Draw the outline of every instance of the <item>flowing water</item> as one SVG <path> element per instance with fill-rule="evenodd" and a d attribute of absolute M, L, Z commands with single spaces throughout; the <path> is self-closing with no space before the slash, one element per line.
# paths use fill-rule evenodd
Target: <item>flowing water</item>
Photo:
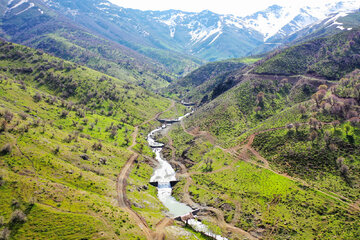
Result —
<path fill-rule="evenodd" d="M 149 182 L 158 182 L 158 197 L 159 199 L 169 211 L 168 213 L 173 217 L 183 216 L 189 214 L 195 210 L 185 204 L 178 201 L 171 195 L 172 191 L 171 182 L 176 180 L 176 175 L 175 171 L 165 158 L 163 158 L 161 154 L 164 144 L 155 141 L 153 137 L 155 133 L 159 132 L 166 128 L 172 124 L 168 124 L 154 130 L 148 134 L 147 139 L 150 147 L 152 147 L 159 165 L 154 170 L 154 172 Z M 195 219 L 192 219 L 187 222 L 196 231 L 201 232 L 208 236 L 213 238 L 217 240 L 227 240 L 227 238 L 215 234 L 210 231 L 206 225 Z M 188 113 L 183 116 L 178 118 L 179 122 L 180 121 L 192 113 Z"/>

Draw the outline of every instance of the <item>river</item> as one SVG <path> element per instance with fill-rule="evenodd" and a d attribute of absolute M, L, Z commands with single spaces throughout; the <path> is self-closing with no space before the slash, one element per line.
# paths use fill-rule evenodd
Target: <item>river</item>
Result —
<path fill-rule="evenodd" d="M 176 200 L 172 195 L 172 191 L 171 182 L 177 180 L 175 171 L 166 159 L 164 159 L 161 153 L 163 148 L 164 144 L 154 141 L 154 135 L 158 132 L 162 131 L 167 128 L 172 124 L 167 124 L 150 132 L 147 137 L 148 143 L 150 147 L 152 147 L 154 153 L 159 164 L 154 170 L 154 172 L 149 182 L 158 182 L 158 198 L 169 211 L 168 214 L 172 217 L 184 216 L 194 211 L 195 210 L 187 205 Z M 195 231 L 200 232 L 204 234 L 217 240 L 227 240 L 227 238 L 215 234 L 210 231 L 207 226 L 200 221 L 192 219 L 187 222 Z M 180 121 L 191 114 L 192 112 L 178 118 L 178 121 Z"/>

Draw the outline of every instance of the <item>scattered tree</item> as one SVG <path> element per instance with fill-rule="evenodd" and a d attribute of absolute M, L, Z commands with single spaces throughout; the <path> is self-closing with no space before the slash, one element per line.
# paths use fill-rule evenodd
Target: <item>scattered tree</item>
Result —
<path fill-rule="evenodd" d="M 0 151 L 0 155 L 6 155 L 11 153 L 12 149 L 12 147 L 10 143 L 5 144 L 3 147 L 2 147 Z"/>
<path fill-rule="evenodd" d="M 309 136 L 310 141 L 311 139 L 312 145 L 317 138 L 318 136 L 318 133 L 315 131 L 312 131 Z"/>
<path fill-rule="evenodd" d="M 26 214 L 21 210 L 20 209 L 16 209 L 12 214 L 10 218 L 9 224 L 11 225 L 11 226 L 18 223 L 22 223 L 26 222 L 27 218 L 26 219 Z"/>
<path fill-rule="evenodd" d="M 105 157 L 101 157 L 99 160 L 99 163 L 103 165 L 106 165 L 107 163 L 107 159 Z"/>
<path fill-rule="evenodd" d="M 18 114 L 19 116 L 22 120 L 26 120 L 28 116 L 26 113 L 22 112 L 21 112 Z"/>
<path fill-rule="evenodd" d="M 336 120 L 332 122 L 332 125 L 334 129 L 335 131 L 337 127 L 338 126 L 340 125 L 340 122 L 337 120 Z"/>
<path fill-rule="evenodd" d="M 58 144 L 54 150 L 54 154 L 58 154 L 60 151 L 60 147 Z"/>
<path fill-rule="evenodd" d="M 9 123 L 11 122 L 14 116 L 14 114 L 7 109 L 2 113 L 3 118 Z"/>
<path fill-rule="evenodd" d="M 265 95 L 264 92 L 260 92 L 258 93 L 256 99 L 257 97 L 257 102 L 259 106 L 263 108 L 264 106 L 264 99 Z"/>
<path fill-rule="evenodd" d="M 321 101 L 323 100 L 326 94 L 326 90 L 319 90 L 319 91 L 315 93 L 312 97 L 312 98 L 315 102 L 318 109 L 320 106 Z"/>
<path fill-rule="evenodd" d="M 340 169 L 340 168 L 343 164 L 345 160 L 343 157 L 338 157 L 336 161 L 336 163 L 339 169 Z"/>
<path fill-rule="evenodd" d="M 302 115 L 302 118 L 305 118 L 306 116 L 306 114 L 307 110 L 305 106 L 301 105 L 299 105 L 299 110 Z"/>
<path fill-rule="evenodd" d="M 212 171 L 213 167 L 212 169 L 213 160 L 208 158 L 205 160 L 205 162 L 206 166 L 204 170 L 207 172 L 208 172 Z"/>
<path fill-rule="evenodd" d="M 33 99 L 36 103 L 37 102 L 41 101 L 42 97 L 42 95 L 38 92 L 37 91 L 33 97 Z"/>
<path fill-rule="evenodd" d="M 102 149 L 102 143 L 100 142 L 96 143 L 95 142 L 92 146 L 92 148 L 95 152 L 96 150 L 101 151 Z"/>
<path fill-rule="evenodd" d="M 60 118 L 66 118 L 68 116 L 69 112 L 65 110 L 63 110 L 60 115 Z"/>

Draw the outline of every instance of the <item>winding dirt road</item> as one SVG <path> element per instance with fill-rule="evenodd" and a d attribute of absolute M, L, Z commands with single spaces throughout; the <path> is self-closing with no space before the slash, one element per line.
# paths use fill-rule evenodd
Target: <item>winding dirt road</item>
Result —
<path fill-rule="evenodd" d="M 154 232 L 150 229 L 144 218 L 131 208 L 131 203 L 126 196 L 126 192 L 127 180 L 130 174 L 133 165 L 139 156 L 139 154 L 133 150 L 136 144 L 136 140 L 139 131 L 139 127 L 157 119 L 161 114 L 170 110 L 175 106 L 175 101 L 172 101 L 171 105 L 164 111 L 157 113 L 153 118 L 149 119 L 137 126 L 136 125 L 134 131 L 132 134 L 132 143 L 127 149 L 132 152 L 132 154 L 121 170 L 117 178 L 116 186 L 117 192 L 117 198 L 119 206 L 125 210 L 137 224 L 142 230 L 148 240 L 156 239 L 163 239 L 162 232 L 163 231 L 159 231 L 161 236 L 158 236 L 158 231 Z"/>

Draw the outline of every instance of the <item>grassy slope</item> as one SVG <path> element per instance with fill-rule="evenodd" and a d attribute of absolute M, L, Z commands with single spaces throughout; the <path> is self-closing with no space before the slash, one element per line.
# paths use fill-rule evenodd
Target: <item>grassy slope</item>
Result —
<path fill-rule="evenodd" d="M 94 239 L 130 239 L 143 238 L 141 231 L 122 209 L 117 207 L 115 180 L 121 168 L 132 153 L 125 149 L 130 143 L 130 135 L 134 126 L 153 116 L 170 105 L 170 101 L 151 94 L 140 88 L 132 86 L 123 81 L 105 76 L 100 73 L 15 44 L 1 43 L 1 70 L 0 100 L 1 124 L 0 143 L 1 149 L 9 143 L 11 151 L 2 152 L 0 158 L 1 171 L 0 198 L 3 223 L 0 230 L 11 229 L 11 239 L 49 239 L 54 238 L 79 239 L 83 238 Z M 21 209 L 26 215 L 27 221 L 23 223 L 10 219 L 15 209 Z M 89 93 L 89 89 L 95 89 L 100 95 L 95 97 Z M 94 144 L 102 144 L 101 150 L 93 148 Z M 66 91 L 67 100 L 59 98 Z M 115 137 L 110 136 L 116 125 Z M 61 117 L 62 112 L 68 112 L 67 117 Z M 40 102 L 36 99 L 36 95 L 41 96 Z M 101 163 L 102 159 L 106 159 L 106 164 Z M 49 75 L 58 77 L 48 78 Z M 88 160 L 83 159 L 86 154 Z"/>
<path fill-rule="evenodd" d="M 357 39 L 358 30 L 337 35 L 332 38 L 317 40 L 288 49 L 258 64 L 254 71 L 264 75 L 245 74 L 239 84 L 202 107 L 186 120 L 185 125 L 188 129 L 199 126 L 201 130 L 208 131 L 217 138 L 216 143 L 224 147 L 232 147 L 238 145 L 251 135 L 256 133 L 253 145 L 269 162 L 272 171 L 266 170 L 265 163 L 250 151 L 244 153 L 240 147 L 237 153 L 241 159 L 246 159 L 254 164 L 245 163 L 225 154 L 200 138 L 195 140 L 180 129 L 176 129 L 172 131 L 178 158 L 192 160 L 193 164 L 186 160 L 194 182 L 190 187 L 189 193 L 194 202 L 223 210 L 226 220 L 248 231 L 270 239 L 311 239 L 315 238 L 330 239 L 358 239 L 360 233 L 356 227 L 359 223 L 358 201 L 360 192 L 359 183 L 359 126 L 357 122 L 359 114 L 359 95 L 358 89 L 360 73 L 356 71 L 338 82 L 328 82 L 308 76 L 286 76 L 314 71 L 319 75 L 331 78 L 339 78 L 354 70 L 357 65 L 357 44 L 350 41 Z M 333 87 L 325 91 L 325 96 L 317 104 L 310 98 L 322 83 Z M 322 127 L 310 128 L 308 123 L 312 117 L 322 122 Z M 287 130 L 285 125 L 298 122 L 302 124 L 299 130 Z M 180 183 L 176 188 L 179 199 L 183 196 L 182 189 L 185 183 Z M 214 160 L 209 174 L 205 162 L 208 158 Z M 285 173 L 300 180 L 292 180 L 274 172 Z M 316 55 L 318 62 L 312 62 L 314 54 L 320 47 L 323 51 Z M 334 131 L 330 123 L 335 120 L 341 121 Z M 346 68 L 338 61 L 347 61 Z M 263 93 L 263 98 L 259 101 L 259 93 Z M 339 162 L 338 158 L 343 156 L 344 160 Z M 311 135 L 316 136 L 314 140 L 310 140 Z M 310 61 L 311 66 L 306 68 Z"/>
<path fill-rule="evenodd" d="M 234 145 L 239 142 L 237 138 L 241 136 L 244 132 L 257 126 L 267 119 L 280 113 L 298 102 L 300 102 L 304 99 L 309 98 L 321 81 L 311 80 L 299 78 L 295 78 L 279 77 L 275 79 L 271 77 L 251 75 L 244 79 L 235 87 L 226 92 L 211 102 L 205 105 L 186 121 L 187 127 L 198 126 L 202 129 L 207 130 L 212 134 L 218 138 L 220 144 L 227 146 Z M 264 99 L 261 105 L 257 100 L 257 96 L 260 92 L 264 92 Z M 255 111 L 260 107 L 257 112 Z"/>
<path fill-rule="evenodd" d="M 101 39 L 95 36 L 79 31 L 74 31 L 70 32 L 63 30 L 58 31 L 32 40 L 28 45 L 38 49 L 41 49 L 58 57 L 84 65 L 101 72 L 137 85 L 150 89 L 158 89 L 167 86 L 174 77 L 169 74 L 166 69 L 152 63 L 153 61 L 138 54 L 133 53 L 129 50 L 125 51 L 121 46 Z"/>
<path fill-rule="evenodd" d="M 194 165 L 189 168 L 194 183 L 190 185 L 189 192 L 192 199 L 203 206 L 215 207 L 224 211 L 226 221 L 247 231 L 260 234 L 265 238 L 272 239 L 311 239 L 319 237 L 323 239 L 356 239 L 360 233 L 356 227 L 359 223 L 360 216 L 356 213 L 346 210 L 348 207 L 342 203 L 299 183 L 265 169 L 256 166 L 236 159 L 207 142 L 198 139 L 190 143 L 193 138 L 185 133 L 180 128 L 176 128 L 170 133 L 174 140 L 174 146 L 178 149 L 177 154 L 179 158 L 183 158 L 193 161 Z M 179 182 L 174 191 L 178 198 L 182 198 L 182 192 L 183 182 Z M 212 158 L 213 162 L 211 171 L 217 171 L 213 173 L 209 173 L 204 160 Z"/>
<path fill-rule="evenodd" d="M 294 129 L 288 130 L 284 129 L 262 133 L 255 138 L 254 145 L 270 162 L 274 169 L 305 180 L 313 185 L 331 192 L 334 192 L 352 201 L 356 201 L 360 198 L 359 171 L 359 162 L 360 126 L 357 122 L 358 118 L 350 116 L 350 113 L 356 115 L 356 110 L 359 106 L 355 99 L 359 99 L 359 93 L 354 86 L 358 85 L 360 75 L 358 70 L 343 78 L 338 85 L 332 89 L 333 95 L 329 90 L 327 96 L 323 99 L 324 108 L 317 108 L 315 104 L 309 102 L 309 107 L 308 114 L 314 118 L 324 122 L 332 122 L 339 121 L 337 125 L 330 124 L 315 128 L 307 125 L 301 126 L 298 130 Z M 336 113 L 328 102 L 335 97 L 337 97 L 333 106 L 342 105 L 346 105 L 349 100 L 353 99 L 355 103 L 346 110 L 344 108 L 341 113 Z M 342 164 L 338 159 L 342 157 L 344 159 Z M 343 169 L 348 167 L 348 172 Z M 315 138 L 311 138 L 314 134 Z"/>
<path fill-rule="evenodd" d="M 78 63 L 87 66 L 104 73 L 150 89 L 156 89 L 167 86 L 169 82 L 177 76 L 171 73 L 173 65 L 176 65 L 179 75 L 194 69 L 198 64 L 189 59 L 184 58 L 183 62 L 181 62 L 182 57 L 178 56 L 175 57 L 167 56 L 169 54 L 163 53 L 163 64 L 119 44 L 94 35 L 86 29 L 75 24 L 58 12 L 41 5 L 44 13 L 41 15 L 37 8 L 32 8 L 21 14 L 4 14 L 2 17 L 2 37 L 9 40 L 43 50 L 58 57 Z"/>
<path fill-rule="evenodd" d="M 182 99 L 186 99 L 190 101 L 200 102 L 203 99 L 211 99 L 213 94 L 214 89 L 230 78 L 233 78 L 237 71 L 241 71 L 247 64 L 250 64 L 260 59 L 248 58 L 243 58 L 241 59 L 233 59 L 216 62 L 209 63 L 201 67 L 200 67 L 183 78 L 176 81 L 170 84 L 170 85 L 166 90 L 170 94 L 174 94 Z"/>
<path fill-rule="evenodd" d="M 282 51 L 273 57 L 265 61 L 254 69 L 254 73 L 263 74 L 270 74 L 291 75 L 311 73 L 331 79 L 339 79 L 356 68 L 360 67 L 359 62 L 359 53 L 360 46 L 359 44 L 360 30 L 350 30 L 329 37 L 317 39 L 291 47 Z"/>

